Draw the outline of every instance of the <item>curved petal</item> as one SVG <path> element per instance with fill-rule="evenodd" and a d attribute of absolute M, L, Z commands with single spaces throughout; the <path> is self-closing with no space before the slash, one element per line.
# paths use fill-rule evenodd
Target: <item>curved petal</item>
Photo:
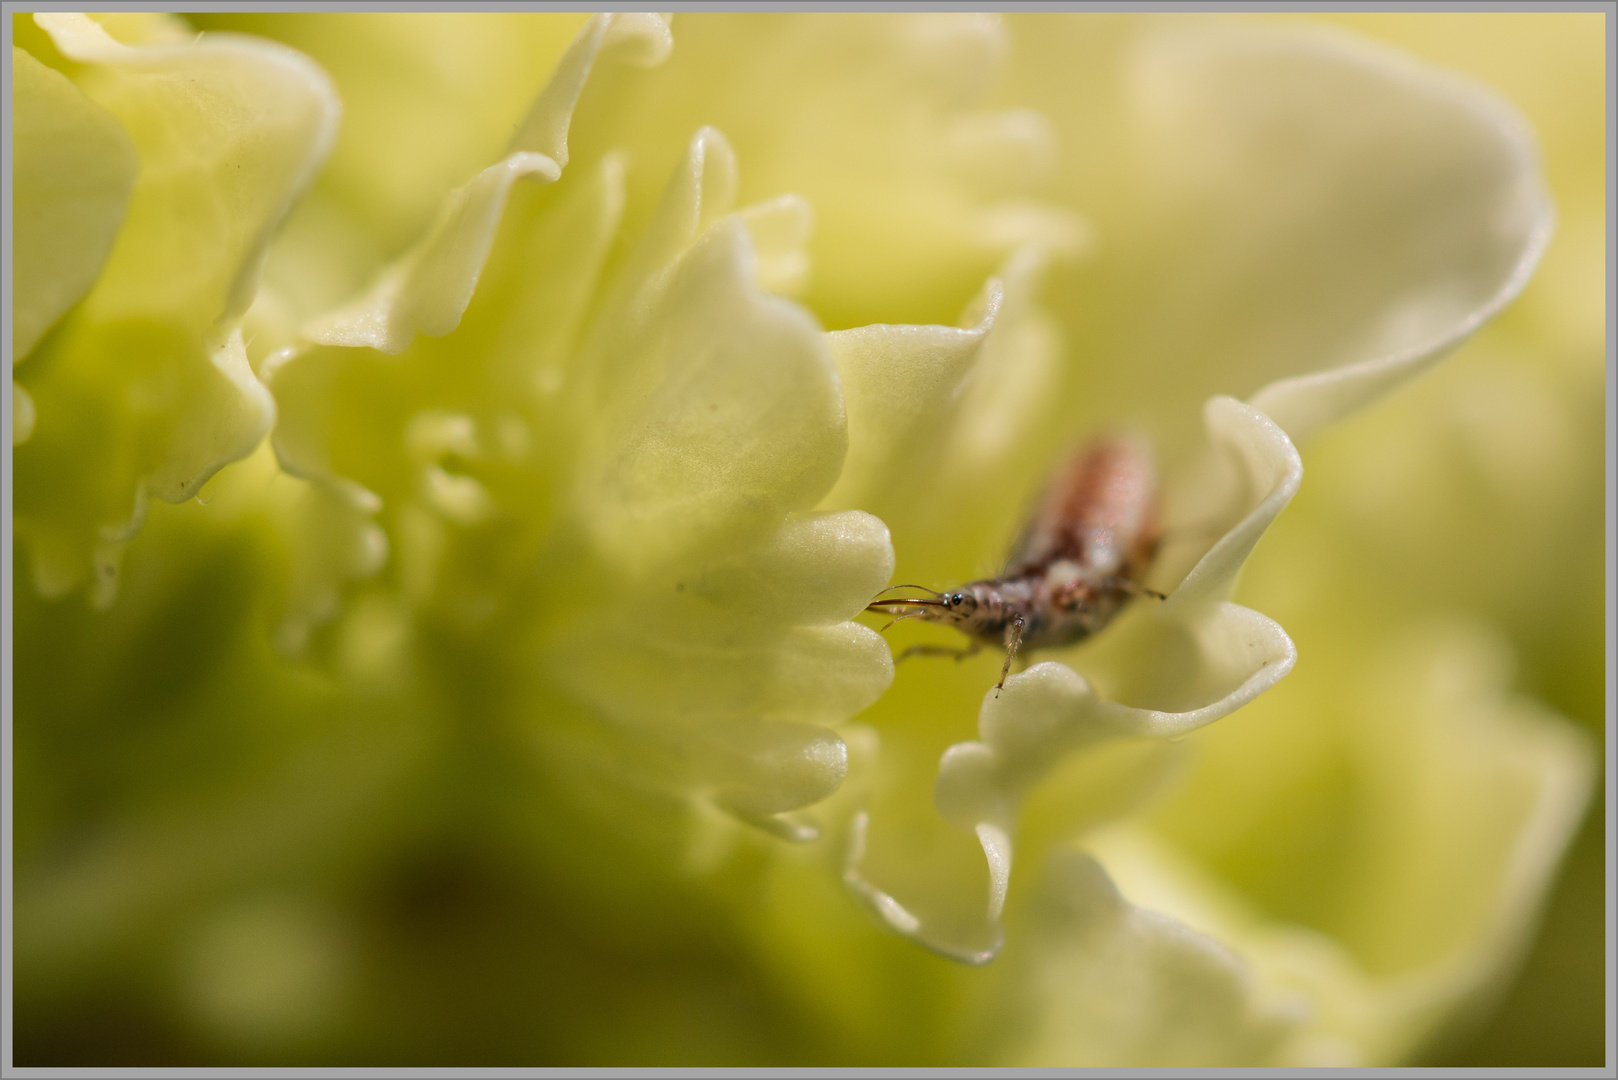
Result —
<path fill-rule="evenodd" d="M 728 139 L 715 127 L 703 126 L 690 138 L 683 156 L 669 174 L 659 200 L 616 285 L 614 299 L 624 305 L 644 289 L 657 287 L 655 279 L 708 228 L 733 208 L 739 179 L 736 156 Z M 616 326 L 606 326 L 603 331 L 610 334 L 622 333 Z"/>
<path fill-rule="evenodd" d="M 972 328 L 876 325 L 831 334 L 851 411 L 849 464 L 826 505 L 857 505 L 882 517 L 893 529 L 906 556 L 903 572 L 908 580 L 936 580 L 981 557 L 990 544 L 1005 542 L 1003 520 L 1018 510 L 1024 493 L 1014 479 L 1032 452 L 1044 451 L 1057 403 L 1053 393 L 1061 378 L 1063 339 L 1040 301 L 1053 257 L 1047 244 L 1030 242 L 1012 251 L 961 320 Z M 918 547 L 933 560 L 916 561 L 912 551 Z"/>
<path fill-rule="evenodd" d="M 882 322 L 949 322 L 1011 249 L 1031 240 L 1079 251 L 1087 240 L 1087 228 L 1072 210 L 1034 201 L 1054 151 L 1048 126 L 1027 110 L 988 110 L 984 106 L 1006 43 L 996 17 L 919 14 L 763 14 L 740 18 L 683 12 L 673 22 L 678 45 L 666 64 L 578 126 L 575 143 L 590 153 L 627 145 L 647 170 L 631 178 L 630 221 L 638 220 L 657 198 L 656 182 L 681 155 L 683 134 L 701 123 L 726 131 L 748 169 L 737 198 L 746 203 L 793 191 L 815 207 L 817 226 L 808 250 L 814 273 L 803 292 L 804 301 L 826 324 L 840 328 Z"/>
<path fill-rule="evenodd" d="M 1229 183 L 1208 176 L 1274 153 L 1284 138 L 1290 172 L 1270 180 L 1287 198 L 1264 207 L 1261 220 L 1297 229 L 1297 217 L 1331 223 L 1287 240 L 1297 256 L 1266 262 L 1261 283 L 1250 270 L 1238 286 L 1244 292 L 1287 281 L 1287 292 L 1270 303 L 1309 297 L 1309 306 L 1287 312 L 1286 322 L 1348 329 L 1342 340 L 1310 355 L 1299 349 L 1292 363 L 1316 374 L 1294 375 L 1264 387 L 1250 400 L 1297 440 L 1362 406 L 1439 359 L 1511 301 L 1528 281 L 1550 237 L 1554 216 L 1532 135 L 1517 112 L 1481 88 L 1343 34 L 1292 30 L 1240 35 L 1204 31 L 1162 37 L 1143 53 L 1139 74 L 1143 107 L 1160 136 L 1163 174 L 1211 186 Z M 1321 103 L 1331 104 L 1331 126 L 1303 126 L 1302 117 L 1321 114 Z M 1333 252 L 1330 268 L 1303 260 L 1328 244 Z M 1333 214 L 1321 216 L 1316 208 L 1329 201 Z"/>
<path fill-rule="evenodd" d="M 842 879 L 850 893 L 891 931 L 945 958 L 974 967 L 993 962 L 1005 945 L 1005 935 L 999 919 L 1009 868 L 1000 868 L 991 857 L 987 917 L 972 910 L 971 897 L 930 896 L 922 889 L 910 903 L 903 902 L 892 891 L 882 888 L 870 874 L 868 852 L 869 812 L 856 810 L 850 822 Z M 986 854 L 994 852 L 999 835 L 988 829 L 980 838 Z M 926 867 L 920 874 L 936 873 L 935 867 Z M 894 872 L 891 865 L 885 868 L 890 875 Z M 928 852 L 934 860 L 938 852 Z M 917 868 L 909 868 L 914 878 Z"/>
<path fill-rule="evenodd" d="M 645 13 L 601 13 L 593 16 L 562 58 L 545 89 L 536 100 L 512 140 L 511 150 L 543 154 L 562 168 L 568 164 L 567 134 L 577 102 L 599 53 L 618 50 L 639 67 L 654 67 L 665 60 L 673 46 L 667 16 Z"/>
<path fill-rule="evenodd" d="M 492 247 L 511 189 L 518 179 L 531 176 L 549 184 L 561 176 L 560 164 L 541 154 L 520 152 L 482 171 L 472 182 L 450 194 L 438 221 L 418 245 L 388 269 L 365 297 L 353 304 L 314 320 L 300 332 L 310 341 L 322 345 L 369 348 L 395 355 L 406 349 L 418 332 L 439 337 L 456 329 Z"/>
<path fill-rule="evenodd" d="M 1349 862 L 1338 872 L 1314 850 L 1307 857 L 1328 898 L 1305 927 L 1270 915 L 1191 855 L 1223 824 L 1209 821 L 1209 795 L 1252 775 L 1252 757 L 1219 753 L 1210 764 L 1225 775 L 1191 775 L 1192 788 L 1149 818 L 1179 843 L 1139 824 L 1112 827 L 1087 837 L 1085 847 L 1104 863 L 1128 903 L 1106 887 L 1103 911 L 1133 910 L 1124 919 L 1049 924 L 1053 901 L 1071 913 L 1089 909 L 1097 890 L 1079 887 L 1104 876 L 1090 859 L 1069 851 L 1055 857 L 1063 893 L 1043 882 L 1019 919 L 1017 943 L 1045 930 L 1038 945 L 1007 950 L 1005 979 L 1018 1005 L 1001 1032 L 999 1059 L 1009 1064 L 1073 1063 L 1075 1056 L 1110 1066 L 1164 1063 L 1189 1036 L 1198 1064 L 1377 1065 L 1405 1060 L 1439 1021 L 1484 996 L 1520 947 L 1545 875 L 1576 828 L 1592 779 L 1590 746 L 1557 716 L 1503 694 L 1509 663 L 1494 639 L 1465 628 L 1406 636 L 1370 673 L 1355 669 L 1356 685 L 1378 689 L 1349 693 L 1353 715 L 1343 719 L 1363 820 L 1377 833 L 1341 853 Z M 1087 986 L 1109 974 L 1108 957 L 1152 966 L 1137 954 L 1142 908 L 1164 913 L 1145 917 L 1177 955 L 1204 933 L 1228 947 L 1222 991 L 1197 995 L 1193 1016 L 1246 999 L 1249 1020 L 1227 1016 L 1222 1030 L 1201 1030 L 1173 1005 L 1182 986 L 1157 986 L 1151 1003 L 1170 1006 L 1159 1014 L 1142 1002 L 1117 1017 L 1089 997 L 1077 1002 L 1066 988 Z M 1254 1027 L 1251 1003 L 1290 1001 L 1291 1007 Z M 1050 942 L 1069 942 L 1082 925 L 1084 949 L 1073 953 Z M 1233 738 L 1239 743 L 1272 736 L 1257 731 Z M 1254 819 L 1274 822 L 1280 807 Z M 1118 1022 L 1089 1026 L 1102 1015 Z"/>
<path fill-rule="evenodd" d="M 140 525 L 148 496 L 176 503 L 191 497 L 216 469 L 249 453 L 266 431 L 274 407 L 246 365 L 235 322 L 251 302 L 270 235 L 327 150 L 335 130 L 338 106 L 324 75 L 300 55 L 269 43 L 227 37 L 127 46 L 85 16 L 41 13 L 35 19 L 64 54 L 82 65 L 74 74 L 82 91 L 117 120 L 133 141 L 141 163 L 126 218 L 99 277 L 67 326 L 49 338 L 18 377 L 35 407 L 35 428 L 17 456 L 16 528 L 30 548 L 37 586 L 54 596 L 74 589 L 95 567 L 95 602 L 108 604 L 115 593 L 118 551 Z"/>
<path fill-rule="evenodd" d="M 544 148 L 512 145 L 513 135 L 547 89 L 564 55 L 575 48 L 591 17 L 588 13 L 478 12 L 281 12 L 188 13 L 186 17 L 201 29 L 259 35 L 285 43 L 311 58 L 330 74 L 345 105 L 344 124 L 328 164 L 279 245 L 274 277 L 294 293 L 301 277 L 336 276 L 337 280 L 298 292 L 300 313 L 311 316 L 346 298 L 333 286 L 359 287 L 392 258 L 418 241 L 441 209 L 445 193 L 464 184 L 480 170 L 518 150 L 534 150 L 559 161 Z M 601 53 L 592 47 L 585 97 L 615 63 L 596 63 Z M 560 90 L 547 98 L 565 110 L 574 94 Z"/>
<path fill-rule="evenodd" d="M 700 135 L 670 188 L 670 200 L 652 225 L 619 296 L 598 323 L 606 332 L 591 345 L 592 409 L 601 420 L 587 433 L 574 499 L 596 542 L 626 565 L 649 564 L 724 538 L 756 538 L 791 511 L 811 506 L 832 487 L 847 445 L 837 373 L 820 329 L 801 307 L 758 291 L 749 236 L 740 220 L 719 221 L 666 269 L 654 259 L 698 227 L 709 205 L 705 148 L 724 145 L 714 133 Z"/>
<path fill-rule="evenodd" d="M 805 248 L 812 231 L 813 213 L 807 201 L 798 196 L 787 194 L 742 208 L 737 213 L 753 240 L 757 262 L 756 272 L 760 286 L 768 291 L 787 296 L 796 296 L 802 292 L 809 275 L 809 260 Z"/>
<path fill-rule="evenodd" d="M 260 40 L 218 34 L 183 43 L 121 45 L 88 17 L 68 14 L 39 14 L 35 19 L 67 57 L 91 67 L 82 87 L 92 99 L 117 117 L 134 141 L 144 163 L 130 211 L 95 298 L 97 312 L 109 317 L 175 315 L 194 326 L 239 318 L 251 303 L 273 231 L 330 150 L 341 110 L 326 75 L 297 52 Z"/>
<path fill-rule="evenodd" d="M 1138 386 L 1153 386 L 1154 440 L 1171 463 L 1190 445 L 1192 410 L 1216 392 L 1248 398 L 1271 382 L 1344 368 L 1355 372 L 1292 384 L 1254 402 L 1297 439 L 1435 359 L 1492 314 L 1524 283 L 1550 233 L 1550 206 L 1531 139 L 1519 117 L 1488 90 L 1343 33 L 1228 19 L 1150 17 L 1073 23 L 1033 15 L 1008 21 L 1024 64 L 1013 76 L 1013 96 L 1046 108 L 1076 153 L 1062 163 L 1061 189 L 1089 214 L 1108 243 L 1063 289 L 1059 311 L 1107 363 L 1089 364 L 1072 408 L 1091 423 L 1139 411 Z M 1078 68 L 1080 84 L 1033 83 L 1026 76 Z M 1334 405 L 1318 397 L 1329 383 Z"/>
<path fill-rule="evenodd" d="M 869 600 L 892 576 L 893 554 L 886 526 L 876 517 L 857 511 L 790 515 L 762 546 L 728 559 L 703 559 L 696 574 L 680 574 L 672 587 L 686 599 L 678 619 L 683 622 L 699 617 L 698 612 L 706 607 L 709 619 L 776 621 L 808 626 L 841 623 L 861 613 Z"/>
<path fill-rule="evenodd" d="M 691 786 L 740 819 L 798 843 L 818 837 L 817 826 L 781 816 L 824 799 L 841 783 L 848 761 L 841 739 L 827 728 L 865 709 L 892 681 L 892 659 L 878 635 L 849 621 L 892 571 L 892 552 L 884 525 L 866 514 L 849 512 L 791 517 L 761 545 L 731 558 L 699 558 L 657 580 L 637 579 L 620 600 L 599 597 L 548 628 L 539 663 L 555 685 L 605 718 L 636 750 L 619 758 L 642 760 L 658 782 Z M 598 589 L 623 588 L 603 579 Z"/>
<path fill-rule="evenodd" d="M 997 1063 L 1021 1067 L 1229 1067 L 1269 1064 L 1307 1016 L 1307 1004 L 1295 994 L 1278 993 L 1260 983 L 1246 963 L 1217 938 L 1200 933 L 1169 916 L 1126 898 L 1093 856 L 1066 848 L 1053 854 L 1021 918 L 1027 923 L 1017 945 L 1007 951 L 1002 979 L 1010 998 L 998 1007 L 1005 1028 L 997 1033 Z"/>
<path fill-rule="evenodd" d="M 831 507 L 881 505 L 882 488 L 903 483 L 904 478 L 935 458 L 954 413 L 954 405 L 992 327 L 1001 304 L 1002 285 L 992 278 L 974 307 L 980 312 L 969 329 L 939 326 L 873 325 L 828 334 L 841 382 L 849 418 L 850 445 L 841 476 L 824 504 Z"/>
<path fill-rule="evenodd" d="M 1208 532 L 1223 531 L 1221 538 L 1203 553 L 1180 582 L 1164 608 L 1172 610 L 1227 598 L 1234 588 L 1239 571 L 1268 527 L 1297 493 L 1303 474 L 1301 458 L 1286 431 L 1257 409 L 1226 397 L 1215 397 L 1204 405 L 1204 423 L 1216 457 L 1198 472 L 1188 474 L 1166 494 L 1167 538 L 1152 572 L 1153 579 L 1168 586 L 1188 555 L 1202 549 Z"/>
<path fill-rule="evenodd" d="M 100 272 L 122 221 L 134 182 L 138 159 L 132 141 L 113 117 L 82 94 L 66 77 L 46 67 L 23 50 L 13 47 L 13 218 L 16 230 L 13 241 L 13 364 L 22 361 L 49 327 L 91 287 Z"/>
<path fill-rule="evenodd" d="M 1408 1058 L 1441 1020 L 1487 998 L 1522 947 L 1549 872 L 1578 825 L 1593 780 L 1589 741 L 1542 707 L 1505 693 L 1511 660 L 1499 641 L 1471 626 L 1413 628 L 1374 650 L 1356 649 L 1323 697 L 1337 703 L 1301 717 L 1295 707 L 1259 707 L 1242 726 L 1213 728 L 1193 740 L 1201 751 L 1179 790 L 1134 827 L 1103 832 L 1086 839 L 1128 894 L 1224 941 L 1250 961 L 1260 981 L 1305 993 L 1314 1012 L 1281 1063 L 1359 1065 L 1392 1063 Z M 1247 798 L 1228 808 L 1208 795 L 1243 783 Z M 1291 766 L 1283 772 L 1264 767 L 1265 756 L 1284 752 Z M 1259 863 L 1244 853 L 1263 850 Z"/>
<path fill-rule="evenodd" d="M 486 479 L 444 469 L 442 457 L 534 465 L 560 440 L 566 425 L 542 418 L 566 385 L 574 347 L 622 213 L 622 160 L 615 154 L 576 170 L 545 199 L 539 193 L 561 176 L 556 160 L 520 149 L 448 197 L 432 230 L 384 272 L 367 296 L 302 328 L 303 341 L 267 359 L 261 374 L 284 408 L 273 442 L 283 467 L 325 489 L 309 497 L 292 545 L 296 579 L 282 633 L 283 645 L 304 642 L 311 627 L 335 615 L 337 594 L 348 581 L 377 572 L 390 547 L 405 561 L 402 570 L 418 599 L 434 593 L 446 567 L 444 520 L 466 527 L 511 516 L 516 507 L 485 490 Z M 563 108 L 572 109 L 598 53 L 619 39 L 629 47 L 655 28 L 605 15 L 580 31 L 572 53 L 533 106 L 565 134 Z M 392 544 L 373 520 L 388 502 L 396 505 L 396 519 Z M 550 506 L 527 489 L 520 517 L 545 516 Z M 481 363 L 450 362 L 445 349 L 478 355 Z M 444 336 L 454 332 L 441 349 L 415 335 Z M 463 402 L 468 412 L 445 411 L 445 400 Z M 539 177 L 541 184 L 515 186 L 523 176 Z M 376 353 L 402 354 L 391 366 Z M 460 432 L 448 442 L 429 433 Z M 408 447 L 403 458 L 382 448 Z"/>
<path fill-rule="evenodd" d="M 1295 494 L 1303 472 L 1297 453 L 1282 429 L 1251 407 L 1228 398 L 1214 398 L 1205 410 L 1210 439 L 1222 449 L 1220 483 L 1211 488 L 1222 502 L 1217 519 L 1237 522 L 1200 560 L 1165 602 L 1136 605 L 1082 652 L 1081 665 L 1106 687 L 1103 695 L 1065 664 L 1046 661 L 1008 679 L 1002 692 L 992 690 L 982 699 L 978 740 L 949 746 L 939 763 L 934 802 L 947 822 L 978 837 L 988 867 L 990 898 L 981 927 L 957 914 L 938 926 L 907 910 L 896 897 L 882 902 L 907 912 L 901 932 L 947 955 L 988 958 L 1003 936 L 997 925 L 1009 882 L 1021 807 L 1036 787 L 1071 755 L 1120 737 L 1175 739 L 1234 712 L 1285 677 L 1296 663 L 1296 648 L 1278 624 L 1258 613 L 1227 601 L 1238 573 L 1260 536 Z M 848 873 L 858 895 L 874 891 L 858 864 L 851 864 Z M 975 882 L 938 880 L 932 888 L 974 895 Z M 1045 832 L 1059 834 L 1062 828 L 1047 822 Z"/>
<path fill-rule="evenodd" d="M 578 34 L 513 139 L 509 155 L 451 194 L 432 229 L 406 254 L 389 266 L 366 297 L 305 327 L 302 335 L 318 344 L 373 348 L 392 355 L 404 351 L 416 332 L 442 337 L 458 325 L 493 245 L 514 182 L 531 176 L 546 184 L 557 180 L 568 159 L 566 135 L 575 109 L 599 53 L 616 49 L 641 66 L 656 66 L 672 48 L 666 21 L 654 15 L 597 14 Z"/>

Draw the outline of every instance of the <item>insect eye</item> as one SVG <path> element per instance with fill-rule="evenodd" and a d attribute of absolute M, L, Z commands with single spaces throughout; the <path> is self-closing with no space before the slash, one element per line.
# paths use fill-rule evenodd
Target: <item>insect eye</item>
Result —
<path fill-rule="evenodd" d="M 964 598 L 961 593 L 952 593 L 946 599 L 946 603 L 952 607 L 958 606 L 963 603 Z"/>

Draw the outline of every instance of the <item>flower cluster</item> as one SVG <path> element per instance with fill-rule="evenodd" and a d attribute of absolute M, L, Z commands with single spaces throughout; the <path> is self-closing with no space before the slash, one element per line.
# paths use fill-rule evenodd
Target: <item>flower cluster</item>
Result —
<path fill-rule="evenodd" d="M 1431 367 L 1519 293 L 1550 239 L 1551 210 L 1529 133 L 1483 90 L 1334 32 L 1217 20 L 1048 18 L 1010 26 L 983 16 L 250 16 L 198 36 L 174 16 L 42 14 L 14 23 L 16 266 L 13 405 L 17 595 L 17 976 L 21 1062 L 80 1063 L 50 1033 L 100 987 L 161 985 L 144 1025 L 203 1058 L 461 1060 L 990 1062 L 1021 1065 L 1356 1064 L 1403 1060 L 1503 971 L 1589 794 L 1589 750 L 1566 727 L 1507 695 L 1486 643 L 1442 635 L 1376 659 L 1342 744 L 1254 755 L 1251 777 L 1181 741 L 1275 687 L 1300 655 L 1279 622 L 1232 599 L 1248 556 L 1301 487 L 1300 443 Z M 1085 430 L 1138 427 L 1161 459 L 1166 542 L 1147 583 L 1169 595 L 987 692 L 1000 661 L 903 669 L 862 610 L 893 579 L 947 585 L 991 567 L 1051 464 Z M 1288 792 L 1338 768 L 1354 776 L 1366 844 L 1333 903 L 1276 905 L 1221 864 L 1293 865 L 1223 826 L 1241 814 L 1287 816 Z M 894 645 L 936 639 L 911 624 L 888 635 Z"/>

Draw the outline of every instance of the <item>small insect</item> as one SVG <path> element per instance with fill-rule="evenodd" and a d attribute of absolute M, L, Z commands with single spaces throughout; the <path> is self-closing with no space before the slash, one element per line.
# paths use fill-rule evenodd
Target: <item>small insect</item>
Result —
<path fill-rule="evenodd" d="M 893 621 L 916 618 L 957 629 L 974 640 L 966 649 L 922 644 L 906 648 L 897 659 L 918 655 L 972 656 L 989 643 L 1007 650 L 996 691 L 998 695 L 1019 651 L 1073 645 L 1102 629 L 1130 599 L 1141 594 L 1164 600 L 1164 595 L 1139 583 L 1156 553 L 1160 536 L 1154 474 L 1148 449 L 1132 439 L 1112 437 L 1097 441 L 1075 457 L 1044 494 L 1000 577 L 969 582 L 943 593 L 912 584 L 885 590 L 866 607 L 870 611 L 897 615 Z M 920 589 L 926 597 L 882 597 L 896 589 Z"/>

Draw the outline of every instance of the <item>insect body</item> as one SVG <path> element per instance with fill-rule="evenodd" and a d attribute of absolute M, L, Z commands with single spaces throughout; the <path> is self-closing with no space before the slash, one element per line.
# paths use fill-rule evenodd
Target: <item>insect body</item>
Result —
<path fill-rule="evenodd" d="M 970 582 L 940 594 L 923 588 L 927 597 L 877 597 L 866 609 L 953 627 L 975 640 L 967 649 L 950 649 L 937 646 L 914 646 L 901 653 L 900 660 L 912 655 L 973 655 L 987 643 L 1006 648 L 1006 658 L 996 690 L 1002 686 L 1018 651 L 1071 645 L 1102 629 L 1134 595 L 1163 596 L 1139 584 L 1156 551 L 1159 538 L 1154 474 L 1146 447 L 1128 439 L 1114 437 L 1096 442 L 1075 458 L 1047 490 L 1000 577 Z"/>

